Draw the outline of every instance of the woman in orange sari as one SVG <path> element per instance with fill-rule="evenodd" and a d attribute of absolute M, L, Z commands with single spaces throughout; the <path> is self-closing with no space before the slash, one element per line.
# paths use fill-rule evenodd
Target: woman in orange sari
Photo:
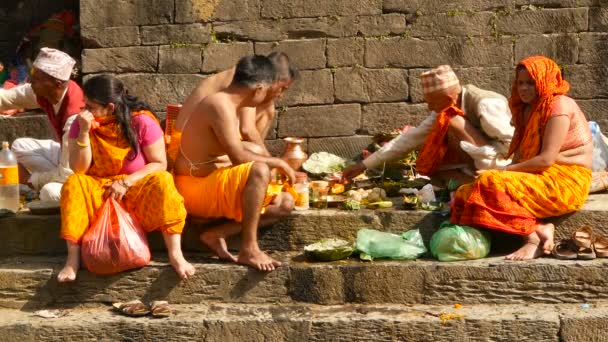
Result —
<path fill-rule="evenodd" d="M 515 132 L 508 155 L 513 155 L 513 163 L 503 170 L 481 171 L 479 177 L 472 183 L 462 186 L 456 191 L 452 209 L 451 223 L 493 229 L 526 237 L 524 246 L 505 258 L 512 260 L 526 260 L 550 253 L 553 247 L 554 226 L 541 220 L 550 217 L 563 215 L 580 209 L 586 201 L 591 180 L 592 139 L 586 118 L 574 100 L 564 95 L 569 91 L 569 83 L 563 79 L 558 65 L 550 59 L 542 56 L 525 58 L 517 65 L 515 78 L 509 103 L 513 117 Z"/>
<path fill-rule="evenodd" d="M 72 125 L 69 134 L 70 166 L 74 172 L 63 185 L 61 201 L 62 223 L 61 236 L 67 242 L 68 256 L 65 266 L 58 275 L 58 282 L 75 281 L 80 261 L 80 242 L 87 229 L 95 222 L 98 211 L 109 196 L 121 201 L 124 207 L 140 224 L 145 231 L 161 230 L 168 250 L 170 262 L 180 277 L 185 279 L 194 274 L 195 270 L 184 258 L 181 249 L 181 235 L 187 214 L 182 196 L 177 192 L 171 175 L 165 171 L 167 163 L 163 134 L 158 121 L 147 105 L 136 98 L 125 94 L 123 83 L 112 76 L 100 75 L 89 79 L 83 87 L 86 107 Z"/>

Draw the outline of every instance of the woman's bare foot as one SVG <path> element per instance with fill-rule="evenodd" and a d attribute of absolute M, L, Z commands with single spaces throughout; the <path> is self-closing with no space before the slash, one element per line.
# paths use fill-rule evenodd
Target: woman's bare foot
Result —
<path fill-rule="evenodd" d="M 526 237 L 526 241 L 522 247 L 516 251 L 506 256 L 505 259 L 510 260 L 519 261 L 526 260 L 530 260 L 538 257 L 544 254 L 542 249 L 539 244 L 541 242 L 539 237 L 535 232 Z"/>
<path fill-rule="evenodd" d="M 539 245 L 542 249 L 544 254 L 549 255 L 552 251 L 554 247 L 554 231 L 555 227 L 551 222 L 546 224 L 540 224 L 537 229 L 536 232 L 540 240 L 540 244 Z"/>
<path fill-rule="evenodd" d="M 257 248 L 252 249 L 241 249 L 238 256 L 237 263 L 249 266 L 254 268 L 258 270 L 267 272 L 275 270 L 277 267 L 281 266 L 281 262 L 275 260 Z"/>
<path fill-rule="evenodd" d="M 60 283 L 72 282 L 75 281 L 76 277 L 79 267 L 79 257 L 73 258 L 68 256 L 68 258 L 64 267 L 59 273 L 56 280 Z"/>
<path fill-rule="evenodd" d="M 226 241 L 224 236 L 218 236 L 212 232 L 206 231 L 200 234 L 200 238 L 204 245 L 216 255 L 218 256 L 220 260 L 224 260 L 233 262 L 237 262 L 237 258 L 232 254 L 228 250 Z"/>
<path fill-rule="evenodd" d="M 187 262 L 181 253 L 176 253 L 176 255 L 169 255 L 170 262 L 172 266 L 175 270 L 178 275 L 182 280 L 186 280 L 190 277 L 195 274 L 196 270 L 189 262 Z"/>

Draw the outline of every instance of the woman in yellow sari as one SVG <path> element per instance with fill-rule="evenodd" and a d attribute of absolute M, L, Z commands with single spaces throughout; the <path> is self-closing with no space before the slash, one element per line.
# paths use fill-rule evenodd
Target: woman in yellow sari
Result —
<path fill-rule="evenodd" d="M 70 166 L 74 172 L 63 185 L 61 201 L 62 223 L 61 236 L 67 242 L 68 256 L 65 266 L 58 275 L 58 282 L 74 281 L 80 265 L 80 243 L 85 232 L 96 220 L 96 215 L 109 195 L 122 202 L 123 206 L 140 224 L 147 231 L 160 230 L 167 246 L 170 262 L 180 277 L 185 279 L 194 274 L 195 270 L 184 258 L 181 249 L 181 233 L 185 224 L 186 214 L 183 199 L 176 189 L 171 175 L 165 171 L 167 164 L 163 134 L 157 119 L 146 104 L 131 96 L 126 95 L 123 83 L 112 76 L 100 75 L 89 79 L 83 87 L 86 107 L 72 125 L 69 134 Z"/>
<path fill-rule="evenodd" d="M 553 247 L 554 226 L 541 220 L 550 217 L 563 215 L 580 209 L 586 201 L 591 180 L 592 139 L 586 118 L 574 100 L 564 95 L 569 91 L 569 83 L 563 79 L 558 65 L 550 59 L 542 56 L 525 58 L 517 65 L 515 78 L 509 102 L 516 131 L 508 153 L 513 156 L 513 163 L 504 169 L 482 172 L 474 182 L 461 187 L 456 191 L 452 209 L 451 223 L 487 228 L 525 236 L 525 245 L 505 258 L 512 260 L 526 260 L 550 253 Z"/>

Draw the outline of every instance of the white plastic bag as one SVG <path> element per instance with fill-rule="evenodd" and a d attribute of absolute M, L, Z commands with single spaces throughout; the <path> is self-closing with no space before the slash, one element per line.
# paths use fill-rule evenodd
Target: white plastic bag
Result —
<path fill-rule="evenodd" d="M 608 145 L 604 142 L 603 135 L 598 124 L 593 121 L 589 121 L 589 127 L 591 131 L 593 139 L 593 150 L 592 167 L 592 171 L 605 171 L 608 167 Z"/>

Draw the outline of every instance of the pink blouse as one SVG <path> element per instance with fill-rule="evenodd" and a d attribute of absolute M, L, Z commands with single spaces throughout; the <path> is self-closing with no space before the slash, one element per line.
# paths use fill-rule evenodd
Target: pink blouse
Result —
<path fill-rule="evenodd" d="M 137 133 L 139 146 L 139 153 L 134 159 L 130 160 L 133 156 L 134 152 L 130 151 L 126 158 L 123 162 L 123 166 L 121 170 L 120 174 L 131 174 L 143 168 L 148 162 L 143 151 L 143 148 L 156 142 L 163 137 L 163 133 L 159 124 L 153 119 L 147 115 L 140 114 L 133 118 L 132 123 Z M 76 139 L 80 132 L 79 120 L 75 119 L 70 127 L 69 136 L 70 139 Z"/>
<path fill-rule="evenodd" d="M 592 137 L 586 117 L 577 104 L 574 99 L 564 95 L 555 96 L 551 113 L 551 117 L 566 115 L 570 118 L 570 124 L 567 136 L 560 150 L 561 151 L 568 150 L 582 146 L 592 141 Z"/>

